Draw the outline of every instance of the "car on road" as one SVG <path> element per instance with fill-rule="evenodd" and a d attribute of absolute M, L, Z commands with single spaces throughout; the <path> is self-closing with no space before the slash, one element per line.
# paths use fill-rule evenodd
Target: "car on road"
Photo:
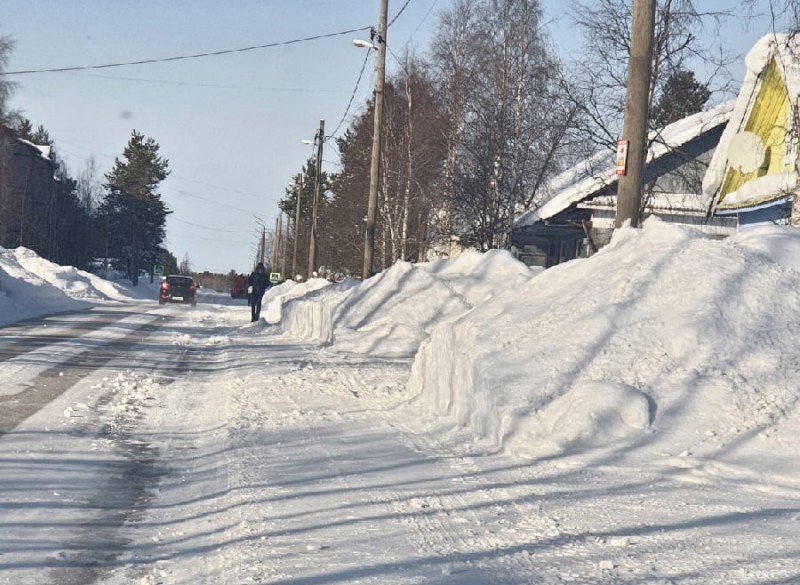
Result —
<path fill-rule="evenodd" d="M 238 274 L 233 277 L 231 284 L 231 298 L 242 298 L 240 299 L 247 298 L 248 276 L 244 274 Z"/>
<path fill-rule="evenodd" d="M 174 303 L 181 303 L 190 304 L 196 307 L 196 291 L 197 287 L 192 277 L 183 275 L 168 275 L 162 279 L 159 289 L 159 304 Z"/>

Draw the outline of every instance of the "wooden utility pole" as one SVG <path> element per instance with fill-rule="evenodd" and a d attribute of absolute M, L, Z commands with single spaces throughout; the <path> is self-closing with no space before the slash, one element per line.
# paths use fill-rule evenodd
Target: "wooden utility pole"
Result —
<path fill-rule="evenodd" d="M 272 244 L 272 255 L 270 271 L 278 271 L 279 262 L 281 255 L 281 248 L 283 236 L 282 232 L 283 222 L 283 212 L 280 212 L 276 220 L 276 226 Z"/>
<path fill-rule="evenodd" d="M 381 0 L 379 26 L 373 43 L 377 43 L 378 57 L 376 68 L 376 80 L 374 92 L 374 124 L 370 173 L 370 180 L 365 241 L 364 260 L 362 272 L 362 280 L 367 280 L 373 273 L 373 258 L 375 241 L 380 155 L 383 99 L 385 79 L 386 43 L 388 0 Z"/>
<path fill-rule="evenodd" d="M 262 264 L 266 264 L 267 252 L 267 231 L 265 227 L 261 225 L 261 240 L 258 244 L 258 262 L 261 262 Z"/>
<path fill-rule="evenodd" d="M 296 203 L 296 210 L 294 226 L 293 241 L 293 250 L 292 271 L 291 278 L 296 280 L 297 274 L 297 252 L 301 204 L 301 197 L 303 189 L 303 174 L 297 174 L 298 180 L 294 182 L 293 189 L 295 191 Z"/>
<path fill-rule="evenodd" d="M 320 124 L 316 140 L 317 142 L 316 165 L 316 177 L 312 205 L 312 212 L 310 236 L 307 278 L 312 278 L 315 269 L 316 259 L 317 223 L 317 219 L 322 179 L 321 176 L 324 134 L 324 128 L 325 124 L 324 120 L 320 120 Z"/>
<path fill-rule="evenodd" d="M 288 244 L 289 226 L 289 217 L 287 214 L 286 219 L 286 225 L 285 232 L 282 227 L 282 231 L 283 235 L 281 241 L 282 246 L 281 261 L 281 278 L 286 279 L 287 259 Z"/>
<path fill-rule="evenodd" d="M 617 205 L 615 223 L 615 228 L 619 228 L 629 219 L 631 227 L 638 227 L 640 222 L 643 183 L 642 178 L 647 150 L 648 125 L 656 0 L 634 0 L 633 5 L 631 45 L 627 78 L 627 91 L 625 105 L 623 127 L 623 140 L 627 140 L 627 160 L 618 182 Z"/>

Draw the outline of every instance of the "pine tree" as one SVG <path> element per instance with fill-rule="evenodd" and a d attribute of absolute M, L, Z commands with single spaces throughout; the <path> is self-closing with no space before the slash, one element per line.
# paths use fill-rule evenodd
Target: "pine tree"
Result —
<path fill-rule="evenodd" d="M 100 214 L 105 216 L 110 253 L 120 261 L 133 284 L 137 284 L 142 267 L 151 266 L 160 260 L 162 253 L 161 245 L 165 237 L 166 216 L 171 213 L 164 204 L 158 192 L 158 186 L 169 174 L 168 160 L 159 156 L 159 145 L 151 138 L 146 138 L 134 129 L 123 154 L 124 160 L 117 158 L 111 171 L 105 175 L 109 191 L 100 207 Z"/>
<path fill-rule="evenodd" d="M 31 141 L 33 134 L 33 128 L 32 124 L 28 118 L 22 117 L 16 122 L 15 127 L 15 131 L 18 137 L 22 139 Z"/>
<path fill-rule="evenodd" d="M 291 270 L 293 265 L 301 276 L 306 272 L 311 227 L 313 200 L 317 177 L 317 167 L 315 158 L 311 157 L 307 161 L 301 172 L 295 176 L 293 186 L 286 189 L 286 195 L 279 203 L 279 207 L 289 219 L 290 229 L 289 253 L 290 259 L 286 270 Z M 318 203 L 318 247 L 322 240 L 321 232 L 329 200 L 330 178 L 328 173 L 323 170 L 320 176 L 320 199 Z M 324 255 L 326 250 L 324 246 L 317 250 L 319 263 L 327 262 Z M 300 206 L 298 219 L 297 214 L 298 195 Z M 294 260 L 294 252 L 296 248 L 298 260 Z M 298 274 L 290 274 L 291 278 L 295 278 Z M 297 245 L 295 249 L 295 239 L 297 239 Z M 294 223 L 299 219 L 297 225 Z"/>
<path fill-rule="evenodd" d="M 679 69 L 672 73 L 666 81 L 661 95 L 653 108 L 651 116 L 655 127 L 661 128 L 695 113 L 702 111 L 711 94 L 709 87 L 697 81 L 694 72 L 690 70 Z"/>
<path fill-rule="evenodd" d="M 31 121 L 29 119 L 22 117 L 17 123 L 15 129 L 17 136 L 34 144 L 42 146 L 51 146 L 55 143 L 50 136 L 48 131 L 40 124 L 34 131 Z"/>
<path fill-rule="evenodd" d="M 8 106 L 11 97 L 15 86 L 4 74 L 14 46 L 14 41 L 8 36 L 0 36 L 0 130 L 5 131 L 11 124 L 11 120 L 12 116 Z"/>

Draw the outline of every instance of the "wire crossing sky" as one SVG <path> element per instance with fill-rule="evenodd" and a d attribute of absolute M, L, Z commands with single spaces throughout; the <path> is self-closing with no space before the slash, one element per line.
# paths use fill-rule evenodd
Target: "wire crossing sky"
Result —
<path fill-rule="evenodd" d="M 312 141 L 322 119 L 337 137 L 365 107 L 375 86 L 374 51 L 353 46 L 353 37 L 367 40 L 379 17 L 379 0 L 234 0 L 224 3 L 177 0 L 167 3 L 109 3 L 105 0 L 60 0 L 56 2 L 4 0 L 0 33 L 16 41 L 6 71 L 18 87 L 9 105 L 37 126 L 42 125 L 55 141 L 56 151 L 74 178 L 94 159 L 101 182 L 123 150 L 134 129 L 157 142 L 172 171 L 159 190 L 169 210 L 166 246 L 181 262 L 187 254 L 194 271 L 250 271 L 261 228 L 273 229 L 288 183 L 314 155 Z M 393 73 L 397 56 L 409 51 L 424 54 L 434 37 L 438 13 L 452 5 L 452 0 L 389 0 L 388 73 Z M 541 0 L 544 21 L 555 49 L 566 61 L 581 57 L 580 35 L 572 29 L 563 0 Z M 736 52 L 743 55 L 759 37 L 769 31 L 769 23 L 760 20 L 745 27 L 736 22 L 726 29 Z M 334 141 L 327 140 L 323 165 L 325 172 L 338 171 Z M 737 7 L 736 0 L 703 0 L 703 10 Z"/>

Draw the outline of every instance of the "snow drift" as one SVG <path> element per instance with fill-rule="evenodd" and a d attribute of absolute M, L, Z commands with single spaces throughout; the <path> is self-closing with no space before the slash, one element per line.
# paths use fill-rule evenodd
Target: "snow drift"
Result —
<path fill-rule="evenodd" d="M 290 289 L 293 297 L 277 288 L 266 297 L 268 320 L 280 323 L 282 331 L 296 338 L 334 344 L 337 351 L 393 358 L 412 357 L 437 324 L 462 315 L 501 290 L 513 290 L 530 280 L 534 273 L 504 251 L 492 251 L 485 254 L 469 251 L 452 260 L 418 264 L 401 262 L 363 283 L 353 280 L 313 290 L 300 296 L 295 293 L 299 284 Z"/>
<path fill-rule="evenodd" d="M 640 450 L 665 454 L 719 455 L 747 466 L 761 457 L 784 457 L 794 467 L 798 448 L 794 442 L 763 442 L 764 436 L 778 436 L 790 426 L 799 386 L 786 387 L 785 379 L 800 379 L 800 358 L 795 342 L 800 325 L 799 271 L 800 233 L 790 228 L 764 227 L 723 240 L 710 240 L 693 231 L 650 220 L 639 230 L 619 230 L 611 244 L 589 259 L 573 261 L 542 273 L 517 291 L 499 294 L 454 321 L 440 324 L 422 345 L 413 365 L 409 386 L 417 402 L 465 427 L 494 447 L 523 457 L 540 457 L 614 446 L 632 457 Z"/>

